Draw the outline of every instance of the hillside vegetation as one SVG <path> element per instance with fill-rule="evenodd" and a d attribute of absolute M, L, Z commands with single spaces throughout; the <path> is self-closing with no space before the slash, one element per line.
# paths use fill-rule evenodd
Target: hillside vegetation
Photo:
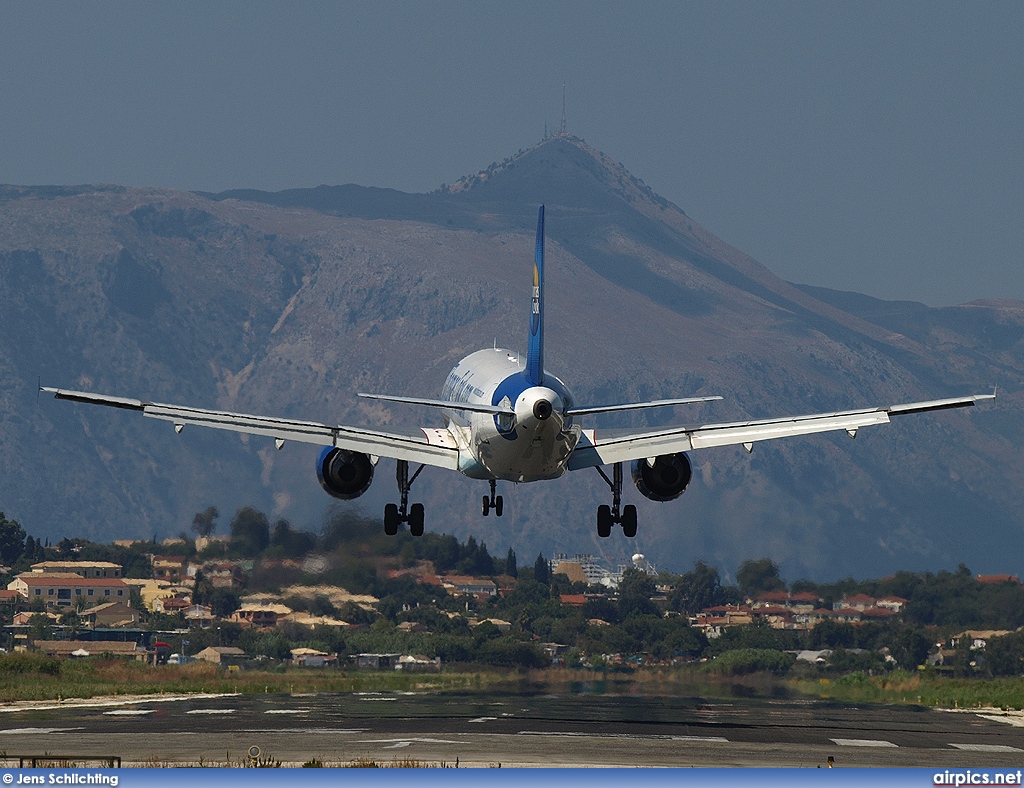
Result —
<path fill-rule="evenodd" d="M 339 656 L 343 674 L 357 653 L 412 654 L 440 659 L 450 680 L 424 677 L 429 687 L 453 688 L 493 669 L 555 672 L 541 681 L 560 681 L 558 669 L 627 676 L 639 672 L 661 677 L 659 681 L 729 682 L 766 674 L 803 691 L 851 698 L 1020 706 L 1018 679 L 991 679 L 1024 676 L 1024 586 L 1014 580 L 979 582 L 964 565 L 957 572 L 901 573 L 881 580 L 786 584 L 770 559 L 745 560 L 738 573 L 738 585 L 723 584 L 716 569 L 699 562 L 686 574 L 653 573 L 630 567 L 612 588 L 571 581 L 542 555 L 521 565 L 513 548 L 503 558 L 472 538 L 462 543 L 452 535 L 427 534 L 417 539 L 402 531 L 397 537 L 384 537 L 379 522 L 337 508 L 318 534 L 295 529 L 286 520 L 272 524 L 259 510 L 240 509 L 230 522 L 228 538 L 209 541 L 201 552 L 190 535 L 159 545 L 108 546 L 70 537 L 51 548 L 25 533 L 17 523 L 0 517 L 3 556 L 14 558 L 11 578 L 42 559 L 120 562 L 129 578 L 152 575 L 149 556 L 156 552 L 202 565 L 210 560 L 248 566 L 241 589 L 214 588 L 195 575 L 194 602 L 210 605 L 218 618 L 214 627 L 190 629 L 182 615 L 146 613 L 145 627 L 177 649 L 193 655 L 210 645 L 240 647 L 249 659 L 249 670 L 233 677 L 210 665 L 155 668 L 151 675 L 143 666 L 58 661 L 35 654 L 14 654 L 0 659 L 4 697 L 53 697 L 55 694 L 100 694 L 127 680 L 136 692 L 249 690 L 289 685 L 341 691 L 365 686 L 392 686 L 378 678 L 339 674 L 336 668 L 317 678 L 295 679 L 287 665 L 293 648 L 304 647 Z M 753 623 L 705 627 L 707 613 L 718 606 L 742 607 L 769 592 L 816 593 L 821 609 L 860 593 L 905 600 L 901 614 L 882 620 L 851 623 L 825 619 L 812 626 L 771 625 L 755 605 Z M 346 627 L 303 627 L 289 622 L 262 629 L 229 619 L 247 597 L 274 598 L 290 608 L 348 622 Z M 442 582 L 445 577 L 466 576 L 491 583 L 497 594 L 459 593 Z M 44 605 L 29 602 L 26 607 L 38 611 L 29 633 L 73 637 L 73 631 L 41 616 Z M 215 508 L 195 515 L 195 529 L 209 535 L 217 526 Z M 339 588 L 368 602 L 337 604 L 321 589 Z M 949 660 L 935 666 L 925 666 L 942 648 Z M 797 659 L 799 651 L 816 651 L 815 660 Z"/>

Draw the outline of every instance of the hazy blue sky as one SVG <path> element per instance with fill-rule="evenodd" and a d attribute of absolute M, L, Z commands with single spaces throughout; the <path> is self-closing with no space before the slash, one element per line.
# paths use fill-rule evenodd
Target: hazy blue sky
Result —
<path fill-rule="evenodd" d="M 943 305 L 984 297 L 1024 298 L 1024 201 L 1024 2 L 643 2 L 639 3 L 537 2 L 280 3 L 252 2 L 0 2 L 0 182 L 20 184 L 101 182 L 208 190 L 247 187 L 270 189 L 348 182 L 426 192 L 534 143 L 559 122 L 563 80 L 568 94 L 568 129 L 617 160 L 718 235 L 794 281 Z"/>

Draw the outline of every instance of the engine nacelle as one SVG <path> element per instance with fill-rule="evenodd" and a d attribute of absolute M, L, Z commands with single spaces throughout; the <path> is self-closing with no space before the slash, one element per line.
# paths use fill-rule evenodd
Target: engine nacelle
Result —
<path fill-rule="evenodd" d="M 373 479 L 374 467 L 369 455 L 333 447 L 325 447 L 320 453 L 317 463 L 317 476 L 320 484 L 327 493 L 336 498 L 346 500 L 357 498 L 368 489 Z"/>
<path fill-rule="evenodd" d="M 637 460 L 632 463 L 632 478 L 638 490 L 649 499 L 662 502 L 674 500 L 684 492 L 692 477 L 692 467 L 686 454 L 681 452 L 676 454 L 657 456 L 653 466 L 649 465 L 647 459 Z"/>

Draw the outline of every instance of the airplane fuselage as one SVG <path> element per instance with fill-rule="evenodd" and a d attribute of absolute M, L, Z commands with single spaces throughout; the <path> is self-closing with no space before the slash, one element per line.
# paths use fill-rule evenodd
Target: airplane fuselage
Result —
<path fill-rule="evenodd" d="M 460 472 L 471 478 L 526 482 L 557 478 L 565 472 L 567 461 L 581 435 L 580 429 L 564 411 L 572 406 L 572 396 L 562 381 L 549 373 L 544 374 L 542 385 L 531 385 L 524 374 L 525 366 L 519 354 L 507 349 L 496 348 L 477 351 L 462 359 L 450 372 L 443 387 L 441 398 L 453 405 L 443 410 L 445 425 L 460 448 Z M 502 406 L 514 409 L 515 415 L 495 415 L 471 412 L 458 407 L 459 403 Z"/>

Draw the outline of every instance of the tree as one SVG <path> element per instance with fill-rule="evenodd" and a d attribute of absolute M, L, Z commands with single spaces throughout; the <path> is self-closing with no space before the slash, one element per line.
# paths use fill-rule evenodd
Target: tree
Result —
<path fill-rule="evenodd" d="M 987 641 L 985 652 L 985 663 L 989 671 L 996 676 L 1018 676 L 1024 674 L 1024 632 L 1014 632 L 1005 636 L 993 638 Z"/>
<path fill-rule="evenodd" d="M 9 566 L 15 563 L 25 551 L 26 541 L 26 531 L 15 521 L 6 519 L 4 513 L 0 511 L 0 563 Z"/>
<path fill-rule="evenodd" d="M 741 648 L 724 652 L 710 662 L 706 663 L 706 671 L 730 675 L 740 675 L 758 672 L 768 672 L 780 675 L 786 673 L 795 662 L 795 656 L 785 652 L 767 649 L 747 648 Z"/>
<path fill-rule="evenodd" d="M 197 513 L 194 517 L 192 525 L 192 530 L 200 537 L 208 537 L 212 534 L 216 527 L 216 521 L 219 516 L 219 510 L 214 506 L 210 506 L 205 511 Z"/>
<path fill-rule="evenodd" d="M 200 568 L 196 573 L 194 578 L 192 600 L 194 604 L 203 604 L 208 602 L 209 598 L 213 591 L 212 583 L 208 580 Z"/>
<path fill-rule="evenodd" d="M 890 646 L 891 653 L 899 667 L 911 671 L 916 671 L 918 666 L 924 662 L 932 644 L 919 630 L 909 627 L 905 627 L 896 635 Z"/>
<path fill-rule="evenodd" d="M 692 571 L 684 574 L 676 580 L 675 587 L 669 596 L 669 602 L 674 610 L 694 614 L 708 608 L 722 603 L 722 590 L 718 570 L 701 561 L 697 561 Z"/>
<path fill-rule="evenodd" d="M 761 593 L 772 591 L 785 590 L 786 586 L 779 576 L 779 568 L 769 557 L 756 560 L 747 560 L 742 563 L 737 572 L 737 581 L 741 592 L 745 597 L 752 598 Z"/>
<path fill-rule="evenodd" d="M 534 579 L 538 582 L 544 585 L 550 585 L 551 580 L 550 573 L 550 568 L 548 562 L 541 552 L 536 559 L 534 567 Z"/>
<path fill-rule="evenodd" d="M 29 633 L 33 640 L 44 640 L 52 637 L 52 621 L 46 613 L 41 612 L 33 614 L 29 619 L 28 622 L 30 628 Z"/>
<path fill-rule="evenodd" d="M 524 669 L 545 667 L 551 662 L 536 645 L 527 642 L 517 641 L 508 637 L 502 637 L 485 641 L 477 651 L 478 659 L 488 664 Z"/>
<path fill-rule="evenodd" d="M 505 567 L 505 574 L 515 578 L 518 576 L 517 562 L 515 553 L 511 546 L 509 547 Z"/>
<path fill-rule="evenodd" d="M 238 511 L 230 526 L 232 548 L 247 557 L 255 557 L 268 547 L 270 540 L 270 526 L 267 518 L 262 512 L 250 507 L 244 507 Z"/>
<path fill-rule="evenodd" d="M 210 593 L 208 603 L 214 616 L 218 618 L 227 618 L 240 607 L 239 597 L 233 591 L 227 588 L 216 588 Z"/>
<path fill-rule="evenodd" d="M 287 520 L 279 519 L 274 526 L 270 542 L 272 546 L 278 548 L 285 557 L 297 557 L 305 555 L 312 551 L 316 545 L 316 537 L 310 533 L 293 529 Z"/>
<path fill-rule="evenodd" d="M 58 552 L 64 557 L 71 558 L 75 555 L 77 546 L 76 542 L 69 538 L 65 537 L 58 543 L 57 548 Z"/>
<path fill-rule="evenodd" d="M 620 618 L 624 620 L 630 616 L 647 615 L 658 615 L 658 608 L 650 599 L 657 593 L 654 580 L 649 574 L 631 566 L 624 571 L 618 587 L 619 593 L 619 606 Z"/>

